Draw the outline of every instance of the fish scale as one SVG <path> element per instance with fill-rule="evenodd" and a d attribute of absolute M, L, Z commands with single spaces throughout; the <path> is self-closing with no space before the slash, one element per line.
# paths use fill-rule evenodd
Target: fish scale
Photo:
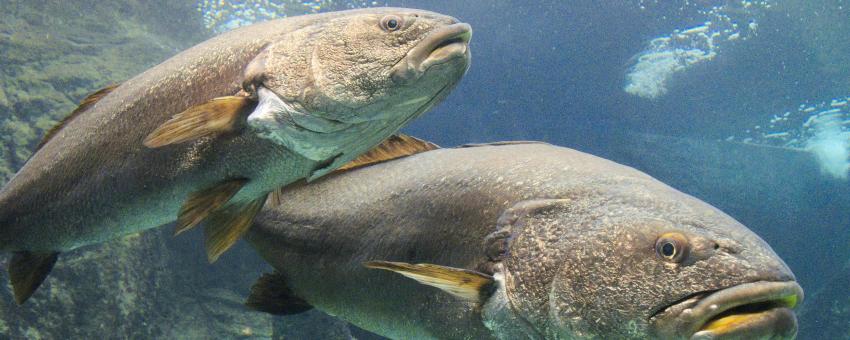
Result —
<path fill-rule="evenodd" d="M 472 29 L 453 18 L 432 12 L 399 8 L 374 8 L 284 18 L 241 28 L 207 40 L 122 83 L 85 100 L 82 108 L 54 131 L 0 193 L 0 250 L 14 253 L 10 274 L 17 303 L 22 303 L 37 288 L 55 263 L 56 254 L 167 224 L 181 216 L 180 232 L 203 222 L 208 260 L 214 261 L 240 237 L 270 192 L 301 179 L 320 177 L 367 152 L 431 107 L 406 105 L 414 98 L 429 97 L 429 105 L 441 101 L 462 77 L 469 65 L 468 43 Z M 381 24 L 386 17 L 417 22 L 416 29 L 391 29 Z M 393 74 L 402 72 L 420 75 L 402 85 L 393 81 Z M 429 49 L 436 41 L 452 42 L 438 52 Z M 389 49 L 384 42 L 400 39 L 407 43 Z M 420 65 L 440 60 L 440 67 L 417 69 Z M 376 91 L 381 94 L 364 99 L 358 94 Z M 399 59 L 407 61 L 402 67 L 395 66 Z M 352 67 L 366 62 L 373 67 Z M 286 56 L 269 51 L 287 51 Z"/>
<path fill-rule="evenodd" d="M 428 151 L 404 158 L 324 177 L 311 184 L 290 188 L 286 199 L 261 211 L 245 238 L 277 272 L 260 278 L 250 292 L 249 307 L 281 315 L 303 312 L 311 306 L 380 335 L 397 339 L 429 338 L 448 339 L 678 339 L 725 334 L 792 337 L 797 328 L 793 310 L 803 295 L 789 268 L 759 236 L 716 208 L 678 191 L 634 169 L 570 149 L 538 143 L 515 142 Z M 666 260 L 658 245 L 668 241 L 681 257 Z M 740 303 L 760 312 L 756 314 L 736 312 Z M 315 205 L 314 197 L 321 197 L 322 205 Z"/>

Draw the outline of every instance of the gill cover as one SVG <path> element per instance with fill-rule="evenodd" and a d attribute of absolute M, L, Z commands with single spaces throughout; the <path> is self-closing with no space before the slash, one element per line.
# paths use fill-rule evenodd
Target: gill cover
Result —
<path fill-rule="evenodd" d="M 257 88 L 258 105 L 250 114 L 247 119 L 248 125 L 256 131 L 258 135 L 282 145 L 306 158 L 316 161 L 326 161 L 339 155 L 341 146 L 356 143 L 362 136 L 361 132 L 368 131 L 373 125 L 377 125 L 381 122 L 369 122 L 357 124 L 349 124 L 319 117 L 304 110 L 284 101 L 277 94 L 266 88 L 261 86 Z"/>
<path fill-rule="evenodd" d="M 554 253 L 542 242 L 533 242 L 537 245 L 532 249 L 517 249 L 517 239 L 537 235 L 540 231 L 534 219 L 538 216 L 550 216 L 570 205 L 571 199 L 538 199 L 518 202 L 501 215 L 496 224 L 496 231 L 487 236 L 484 241 L 484 250 L 493 270 L 495 290 L 482 307 L 482 318 L 486 327 L 503 339 L 545 339 L 539 327 L 547 315 L 546 310 L 551 293 L 546 282 L 550 282 L 558 265 L 556 256 L 546 256 Z M 557 234 L 545 236 L 546 239 L 557 240 Z"/>

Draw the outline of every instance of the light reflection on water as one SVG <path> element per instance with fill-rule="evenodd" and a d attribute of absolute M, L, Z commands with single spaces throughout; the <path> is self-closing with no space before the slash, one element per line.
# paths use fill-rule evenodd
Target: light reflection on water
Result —
<path fill-rule="evenodd" d="M 224 32 L 239 27 L 258 22 L 291 16 L 338 10 L 380 6 L 385 5 L 385 1 L 336 1 L 332 0 L 310 1 L 278 0 L 279 1 L 261 0 L 205 0 L 198 1 L 197 9 L 202 14 L 205 26 L 210 30 L 217 33 Z"/>
<path fill-rule="evenodd" d="M 740 136 L 731 136 L 726 139 L 732 141 L 802 150 L 811 152 L 816 156 L 823 172 L 836 178 L 847 179 L 850 165 L 850 132 L 847 127 L 850 123 L 850 97 L 841 97 L 812 104 L 802 104 L 795 109 L 778 114 L 774 114 L 764 125 L 757 125 L 745 130 Z"/>
<path fill-rule="evenodd" d="M 670 33 L 650 40 L 647 48 L 632 58 L 634 62 L 627 74 L 624 89 L 627 93 L 648 99 L 655 99 L 667 94 L 669 82 L 675 74 L 683 72 L 695 65 L 713 60 L 728 43 L 746 40 L 757 33 L 758 21 L 762 12 L 773 7 L 772 1 L 721 1 L 713 6 L 704 2 L 695 3 L 686 1 L 680 10 L 683 14 L 690 11 L 696 12 L 695 15 L 706 20 L 700 25 L 678 29 Z M 639 5 L 642 11 L 651 11 L 658 1 L 640 0 Z"/>

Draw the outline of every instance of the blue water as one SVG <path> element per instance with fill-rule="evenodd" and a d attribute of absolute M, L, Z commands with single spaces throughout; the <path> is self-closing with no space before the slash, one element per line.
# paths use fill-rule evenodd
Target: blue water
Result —
<path fill-rule="evenodd" d="M 277 13 L 273 9 L 234 13 L 232 20 L 206 24 L 210 32 L 219 32 L 254 21 L 295 14 L 377 5 L 423 8 L 454 16 L 473 26 L 472 67 L 456 90 L 441 104 L 403 130 L 407 133 L 445 146 L 504 140 L 540 140 L 585 151 L 635 167 L 683 191 L 711 203 L 742 222 L 768 242 L 796 274 L 808 297 L 800 312 L 800 339 L 850 337 L 848 314 L 850 271 L 850 186 L 847 179 L 850 150 L 850 103 L 850 2 L 841 0 L 707 1 L 578 0 L 504 1 L 409 0 L 405 1 L 308 1 L 297 12 Z"/>
<path fill-rule="evenodd" d="M 850 300 L 850 291 L 838 289 L 846 281 L 850 251 L 850 186 L 847 181 L 847 106 L 839 107 L 839 129 L 836 162 L 845 178 L 827 173 L 799 142 L 792 148 L 760 150 L 758 146 L 736 144 L 753 136 L 752 144 L 776 146 L 784 145 L 762 138 L 755 126 L 768 130 L 772 118 L 790 112 L 791 121 L 775 125 L 773 132 L 785 131 L 811 137 L 812 131 L 801 132 L 805 120 L 850 96 L 850 3 L 843 1 L 774 2 L 774 6 L 752 6 L 747 13 L 728 11 L 746 26 L 755 21 L 756 29 L 745 39 L 720 39 L 713 59 L 695 63 L 672 75 L 665 94 L 652 100 L 625 92 L 628 76 L 637 59 L 653 39 L 702 25 L 712 18 L 703 13 L 712 6 L 738 2 L 708 1 L 685 5 L 678 1 L 651 2 L 642 9 L 639 1 L 502 1 L 498 2 L 402 1 L 390 5 L 423 7 L 449 13 L 474 25 L 473 66 L 458 89 L 443 104 L 405 130 L 410 133 L 446 145 L 508 139 L 534 139 L 577 148 L 632 165 L 684 191 L 719 207 L 761 235 L 789 265 L 807 292 L 808 303 L 801 319 L 800 340 L 827 334 L 832 337 L 849 337 L 847 329 L 828 323 L 827 309 L 844 307 Z M 672 140 L 646 144 L 637 134 L 662 135 L 688 139 L 705 147 L 680 147 Z M 814 111 L 801 112 L 825 102 Z"/>

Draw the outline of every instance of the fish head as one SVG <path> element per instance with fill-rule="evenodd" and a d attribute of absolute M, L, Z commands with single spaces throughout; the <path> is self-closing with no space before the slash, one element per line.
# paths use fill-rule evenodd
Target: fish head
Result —
<path fill-rule="evenodd" d="M 468 44 L 471 37 L 471 27 L 451 17 L 425 11 L 397 9 L 342 18 L 325 29 L 327 33 L 320 36 L 311 59 L 313 83 L 303 98 L 303 104 L 307 110 L 328 118 L 351 123 L 399 117 L 414 117 L 436 103 L 458 82 L 469 66 L 470 56 Z"/>
<path fill-rule="evenodd" d="M 574 199 L 532 201 L 516 206 L 502 222 L 503 256 L 497 274 L 503 286 L 494 294 L 502 294 L 509 307 L 498 311 L 491 310 L 490 315 L 510 314 L 515 317 L 490 318 L 500 320 L 523 319 L 527 335 L 549 338 L 624 338 L 689 339 L 795 338 L 797 326 L 793 308 L 802 302 L 803 292 L 789 268 L 762 239 L 730 217 L 705 203 L 659 184 L 650 186 L 639 185 L 577 193 Z"/>
<path fill-rule="evenodd" d="M 259 95 L 259 104 L 247 121 L 265 136 L 279 141 L 312 159 L 320 159 L 346 152 L 353 154 L 350 150 L 339 150 L 338 145 L 365 145 L 358 152 L 368 149 L 387 137 L 443 99 L 459 81 L 470 65 L 469 43 L 471 36 L 471 27 L 452 17 L 423 10 L 391 8 L 376 8 L 356 11 L 317 22 L 282 37 L 280 41 L 270 44 L 246 67 L 243 88 Z M 310 136 L 302 138 L 292 136 L 306 131 Z"/>
<path fill-rule="evenodd" d="M 249 92 L 263 86 L 288 104 L 311 115 L 346 123 L 355 123 L 379 119 L 414 116 L 439 100 L 458 82 L 470 65 L 469 43 L 471 36 L 471 27 L 452 17 L 428 11 L 396 8 L 378 8 L 366 10 L 352 11 L 348 14 L 321 21 L 283 36 L 276 42 L 269 45 L 245 68 L 245 87 Z"/>

